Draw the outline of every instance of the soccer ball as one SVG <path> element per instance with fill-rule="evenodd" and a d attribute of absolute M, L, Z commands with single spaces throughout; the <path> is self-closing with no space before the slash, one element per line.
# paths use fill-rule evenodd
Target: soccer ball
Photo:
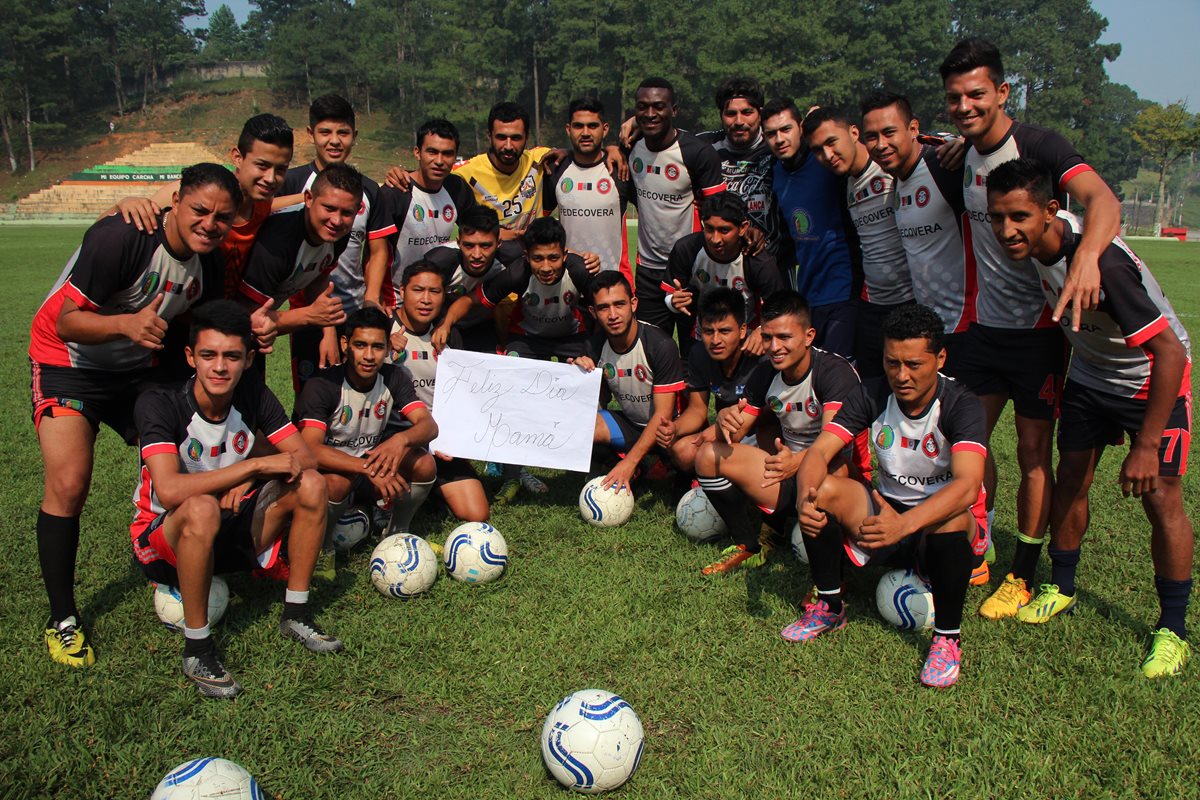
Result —
<path fill-rule="evenodd" d="M 695 544 L 711 544 L 727 536 L 728 528 L 701 488 L 697 487 L 686 492 L 678 503 L 675 512 L 677 526 L 689 540 Z"/>
<path fill-rule="evenodd" d="M 469 583 L 488 583 L 499 579 L 505 572 L 508 560 L 507 547 L 504 537 L 490 524 L 483 522 L 468 522 L 457 527 L 446 540 L 443 551 L 447 572 L 454 579 Z"/>
<path fill-rule="evenodd" d="M 794 526 L 791 532 L 791 544 L 793 552 L 799 561 L 803 564 L 809 564 L 809 560 L 806 548 L 806 537 L 801 528 L 798 521 Z"/>
<path fill-rule="evenodd" d="M 582 489 L 579 499 L 579 509 L 584 520 L 598 527 L 614 527 L 624 524 L 632 515 L 635 505 L 635 500 L 631 491 L 599 487 L 604 476 L 599 476 L 587 482 Z"/>
<path fill-rule="evenodd" d="M 154 606 L 159 619 L 167 629 L 177 633 L 183 631 L 185 618 L 182 598 L 178 588 L 163 584 L 157 584 L 154 594 Z M 228 607 L 229 597 L 228 585 L 222 577 L 214 575 L 211 580 L 208 602 L 208 625 L 214 625 L 220 621 Z"/>
<path fill-rule="evenodd" d="M 885 574 L 879 582 L 876 593 L 876 599 L 879 612 L 884 619 L 902 630 L 926 630 L 933 626 L 935 617 L 933 598 L 930 586 L 911 569 L 896 569 Z"/>
<path fill-rule="evenodd" d="M 437 559 L 428 543 L 424 539 L 408 533 L 398 533 L 385 538 L 377 545 L 372 554 L 370 569 L 371 580 L 377 589 L 386 596 L 398 598 L 407 598 L 423 593 L 433 585 L 437 575 Z"/>
<path fill-rule="evenodd" d="M 339 550 L 350 550 L 366 539 L 370 532 L 371 526 L 371 517 L 364 508 L 354 507 L 349 509 L 336 520 L 332 528 L 332 541 L 335 548 Z"/>
<path fill-rule="evenodd" d="M 585 689 L 571 694 L 559 702 L 544 723 L 541 740 L 543 759 L 551 774 L 564 786 L 583 793 L 597 793 L 618 788 L 632 776 L 638 767 L 644 746 L 644 732 L 639 718 L 627 702 L 617 695 L 599 689 Z"/>
<path fill-rule="evenodd" d="M 151 800 L 206 800 L 211 797 L 232 800 L 264 800 L 264 794 L 254 778 L 241 766 L 228 760 L 217 758 L 201 758 L 184 763 L 173 769 L 162 779 L 151 796 Z"/>

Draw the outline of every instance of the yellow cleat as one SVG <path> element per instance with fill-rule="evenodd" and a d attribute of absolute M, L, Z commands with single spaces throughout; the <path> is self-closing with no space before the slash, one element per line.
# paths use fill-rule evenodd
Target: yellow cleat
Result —
<path fill-rule="evenodd" d="M 84 667 L 92 665 L 95 660 L 94 652 L 87 640 L 74 615 L 60 622 L 49 621 L 44 631 L 44 637 L 52 661 L 73 667 Z"/>
<path fill-rule="evenodd" d="M 1017 619 L 1022 622 L 1034 624 L 1044 623 L 1056 615 L 1073 609 L 1076 601 L 1075 595 L 1069 596 L 1061 593 L 1058 586 L 1053 584 L 1043 584 L 1037 595 L 1017 612 Z"/>
<path fill-rule="evenodd" d="M 997 620 L 1016 616 L 1019 610 L 1030 602 L 1031 594 L 1024 580 L 1009 573 L 996 591 L 983 602 L 979 609 L 979 614 L 988 619 Z"/>
<path fill-rule="evenodd" d="M 1180 675 L 1190 656 L 1190 644 L 1166 628 L 1154 631 L 1151 649 L 1141 668 L 1144 675 L 1148 678 L 1170 677 Z"/>
<path fill-rule="evenodd" d="M 735 570 L 739 567 L 757 568 L 765 565 L 770 548 L 765 546 L 757 553 L 749 551 L 743 543 L 726 547 L 721 553 L 721 557 L 716 561 L 702 569 L 702 575 L 709 576 L 727 574 Z"/>

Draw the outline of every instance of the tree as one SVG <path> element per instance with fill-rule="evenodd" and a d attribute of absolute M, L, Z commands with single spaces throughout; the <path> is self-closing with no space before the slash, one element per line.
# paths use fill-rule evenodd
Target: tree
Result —
<path fill-rule="evenodd" d="M 245 37 L 229 5 L 221 4 L 209 17 L 202 54 L 205 60 L 218 61 L 240 60 L 244 58 Z"/>
<path fill-rule="evenodd" d="M 1179 159 L 1200 147 L 1200 119 L 1188 112 L 1183 101 L 1163 106 L 1153 103 L 1138 114 L 1130 130 L 1131 135 L 1143 149 L 1147 157 L 1155 166 L 1158 172 L 1158 192 L 1154 236 L 1161 235 L 1166 209 L 1164 201 L 1168 171 Z"/>

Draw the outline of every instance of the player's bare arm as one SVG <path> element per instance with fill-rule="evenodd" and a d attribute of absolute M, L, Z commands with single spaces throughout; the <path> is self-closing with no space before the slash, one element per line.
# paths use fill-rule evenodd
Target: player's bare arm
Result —
<path fill-rule="evenodd" d="M 152 195 L 148 197 L 139 196 L 122 198 L 114 206 L 103 213 L 101 218 L 120 213 L 125 222 L 133 225 L 140 231 L 144 232 L 156 230 L 158 217 L 162 210 L 172 205 L 174 196 L 179 189 L 179 181 L 161 187 Z"/>
<path fill-rule="evenodd" d="M 333 295 L 333 285 L 327 277 L 322 280 L 315 281 L 306 288 L 306 295 L 313 296 L 308 305 L 298 308 L 291 308 L 278 312 L 277 327 L 280 334 L 289 333 L 306 326 L 332 326 L 340 324 L 345 321 L 345 312 L 340 299 Z"/>
<path fill-rule="evenodd" d="M 826 525 L 826 516 L 817 504 L 817 494 L 829 473 L 829 465 L 845 445 L 838 436 L 823 430 L 805 452 L 796 473 L 799 520 L 802 530 L 807 536 L 817 536 Z"/>
<path fill-rule="evenodd" d="M 683 412 L 674 420 L 675 434 L 676 439 L 699 432 L 708 426 L 708 416 L 709 392 L 701 391 L 688 391 L 687 396 L 687 405 Z"/>
<path fill-rule="evenodd" d="M 87 344 L 97 344 L 125 338 L 147 349 L 158 350 L 163 349 L 162 340 L 167 330 L 167 324 L 157 313 L 164 300 L 164 296 L 161 292 L 146 306 L 135 313 L 125 314 L 105 315 L 82 309 L 69 297 L 65 298 L 56 321 L 56 333 L 65 341 Z"/>
<path fill-rule="evenodd" d="M 174 453 L 160 453 L 146 457 L 146 465 L 154 485 L 155 494 L 166 509 L 175 509 L 190 497 L 202 495 L 219 495 L 234 487 L 256 479 L 280 477 L 290 481 L 296 479 L 304 469 L 299 458 L 291 453 L 281 453 L 244 460 L 232 465 L 211 471 L 188 473 L 179 471 L 179 456 Z"/>
<path fill-rule="evenodd" d="M 984 473 L 985 455 L 979 451 L 964 451 L 953 452 L 951 459 L 951 481 L 928 498 L 903 514 L 898 514 L 874 489 L 872 493 L 880 513 L 865 518 L 855 537 L 864 549 L 882 548 L 893 544 L 919 531 L 931 533 L 963 530 L 969 509 L 978 496 Z"/>
<path fill-rule="evenodd" d="M 641 461 L 656 443 L 656 433 L 662 420 L 671 418 L 675 403 L 675 392 L 657 392 L 652 395 L 653 412 L 637 441 L 624 458 L 604 477 L 601 487 L 612 487 L 616 490 L 631 490 L 630 484 L 634 474 Z"/>
<path fill-rule="evenodd" d="M 427 447 L 438 436 L 438 427 L 431 413 L 425 407 L 411 409 L 405 416 L 412 426 L 391 436 L 369 451 L 366 458 L 366 471 L 370 474 L 396 472 L 405 456 L 414 449 Z"/>
<path fill-rule="evenodd" d="M 1079 331 L 1080 311 L 1096 309 L 1100 299 L 1100 273 L 1098 261 L 1100 255 L 1120 232 L 1120 203 L 1111 190 L 1096 172 L 1089 170 L 1076 175 L 1062 187 L 1074 198 L 1085 206 L 1083 235 L 1068 270 L 1068 274 L 1060 297 L 1053 312 L 1053 319 L 1058 322 L 1069 304 L 1072 310 L 1072 330 Z"/>
<path fill-rule="evenodd" d="M 724 441 L 731 444 L 739 442 L 746 436 L 757 421 L 757 416 L 745 411 L 749 403 L 742 397 L 735 406 L 730 406 L 717 413 L 717 424 L 720 434 Z"/>
<path fill-rule="evenodd" d="M 1119 479 L 1123 495 L 1138 497 L 1155 492 L 1160 465 L 1158 453 L 1164 430 L 1176 401 L 1187 363 L 1187 352 L 1172 328 L 1168 326 L 1142 345 L 1151 358 L 1150 378 L 1145 415 L 1140 429 L 1121 467 Z"/>

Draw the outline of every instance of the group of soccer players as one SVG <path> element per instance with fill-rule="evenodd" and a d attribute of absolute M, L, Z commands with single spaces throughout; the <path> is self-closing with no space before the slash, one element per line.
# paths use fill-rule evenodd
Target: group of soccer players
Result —
<path fill-rule="evenodd" d="M 652 77 L 636 89 L 634 114 L 613 144 L 605 108 L 590 97 L 572 101 L 565 121 L 570 150 L 526 146 L 530 118 L 518 104 L 499 102 L 488 116 L 489 151 L 458 164 L 459 134 L 450 122 L 433 118 L 417 129 L 413 169 L 393 168 L 382 187 L 349 166 L 356 137 L 354 109 L 339 96 L 318 97 L 309 110 L 314 161 L 291 169 L 293 129 L 270 113 L 250 118 L 230 154 L 234 169 L 198 163 L 153 198 L 127 198 L 91 228 L 31 325 L 33 416 L 46 470 L 36 541 L 51 610 L 44 637 L 53 660 L 77 667 L 94 663 L 72 590 L 81 519 L 101 422 L 141 449 L 131 552 L 148 579 L 180 588 L 185 614 L 183 672 L 206 697 L 232 697 L 242 689 L 223 664 L 209 631 L 206 600 L 213 573 L 256 569 L 287 582 L 279 630 L 315 653 L 343 647 L 317 623 L 308 601 L 312 578 L 333 576 L 330 535 L 351 504 L 368 506 L 385 532 L 404 531 L 431 492 L 459 520 L 486 521 L 493 505 L 547 492 L 544 482 L 516 465 L 486 465 L 503 483 L 490 499 L 472 463 L 433 451 L 436 360 L 446 347 L 564 361 L 605 374 L 593 432 L 605 484 L 619 491 L 674 473 L 676 491 L 700 485 L 732 537 L 705 576 L 758 567 L 798 518 L 815 586 L 783 639 L 804 643 L 845 626 L 844 574 L 869 563 L 913 566 L 930 582 L 937 618 L 920 682 L 940 688 L 956 683 L 962 660 L 960 628 L 968 585 L 986 585 L 996 476 L 988 441 L 1009 398 L 1014 403 L 1019 474 L 1016 551 L 1011 568 L 978 613 L 1040 624 L 1073 607 L 1091 480 L 1104 447 L 1131 436 L 1120 485 L 1144 504 L 1161 611 L 1142 670 L 1149 678 L 1180 673 L 1190 653 L 1183 621 L 1190 593 L 1193 533 L 1180 496 L 1190 438 L 1190 341 L 1149 270 L 1119 238 L 1119 202 L 1062 136 L 1009 118 L 1002 57 L 990 42 L 966 39 L 941 64 L 948 113 L 961 137 L 923 135 L 906 98 L 881 92 L 864 99 L 859 114 L 766 100 L 754 79 L 730 78 L 715 91 L 723 130 L 695 135 L 676 127 L 677 100 L 669 82 Z M 290 334 L 295 398 L 292 415 L 265 384 L 263 365 L 279 335 Z M 629 265 L 625 215 L 630 202 L 637 208 L 637 264 Z M 1037 589 L 1033 579 L 1047 529 L 1052 579 Z M 1082 220 L 1061 209 L 1068 194 L 1087 208 Z M 1059 468 L 1053 475 L 1051 441 L 1057 420 Z M 762 509 L 764 526 L 756 531 L 750 506 Z"/>

